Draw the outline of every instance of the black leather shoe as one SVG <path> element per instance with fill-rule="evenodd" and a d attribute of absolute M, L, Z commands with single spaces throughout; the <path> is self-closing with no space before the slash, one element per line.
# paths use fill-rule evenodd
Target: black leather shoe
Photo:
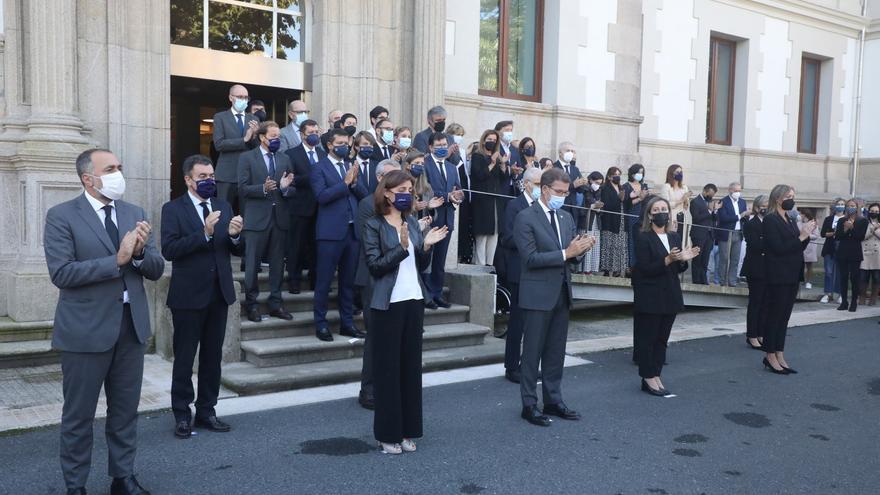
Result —
<path fill-rule="evenodd" d="M 796 374 L 798 373 L 795 369 L 787 367 L 783 367 L 783 371 L 784 370 L 789 374 Z"/>
<path fill-rule="evenodd" d="M 134 475 L 123 478 L 114 478 L 111 484 L 111 495 L 150 495 L 150 492 L 144 489 L 138 482 Z"/>
<path fill-rule="evenodd" d="M 543 415 L 552 415 L 568 420 L 580 420 L 581 418 L 580 414 L 573 410 L 567 407 L 564 403 L 561 402 L 557 404 L 545 404 L 543 411 Z"/>
<path fill-rule="evenodd" d="M 777 369 L 772 366 L 767 358 L 765 357 L 762 362 L 766 369 L 772 373 L 782 375 L 787 375 L 791 373 L 785 368 Z"/>
<path fill-rule="evenodd" d="M 66 495 L 87 495 L 86 489 L 84 488 L 75 488 L 71 489 L 68 489 L 66 493 L 68 494 Z"/>
<path fill-rule="evenodd" d="M 260 322 L 263 320 L 262 319 L 261 315 L 257 309 L 251 309 L 247 311 L 247 319 L 252 322 Z"/>
<path fill-rule="evenodd" d="M 215 416 L 211 416 L 206 418 L 195 418 L 194 426 L 216 432 L 229 432 L 231 429 L 230 425 L 227 424 L 220 420 Z"/>
<path fill-rule="evenodd" d="M 432 300 L 428 301 L 427 300 L 424 304 L 426 308 L 433 310 L 434 310 L 438 309 L 438 305 Z"/>
<path fill-rule="evenodd" d="M 300 294 L 301 292 L 300 288 L 300 284 L 297 280 L 297 282 L 288 282 L 288 293 L 293 294 Z"/>
<path fill-rule="evenodd" d="M 537 406 L 522 407 L 521 417 L 530 423 L 534 425 L 547 427 L 551 425 L 551 420 L 540 411 Z"/>
<path fill-rule="evenodd" d="M 857 310 L 858 303 L 856 299 L 854 299 L 849 306 L 848 310 L 850 311 L 848 312 L 856 312 Z"/>
<path fill-rule="evenodd" d="M 847 310 L 849 309 L 849 305 L 848 302 L 844 301 L 838 306 L 837 310 L 842 311 Z"/>
<path fill-rule="evenodd" d="M 649 386 L 646 381 L 642 378 L 641 385 L 641 390 L 651 395 L 659 397 L 663 397 L 668 394 L 664 389 L 655 389 Z"/>
<path fill-rule="evenodd" d="M 362 389 L 359 394 L 358 401 L 361 406 L 366 409 L 371 410 L 375 410 L 374 398 L 372 394 L 367 393 Z"/>
<path fill-rule="evenodd" d="M 191 437 L 192 429 L 189 420 L 182 420 L 177 422 L 174 433 L 177 438 L 183 439 L 187 439 Z"/>
<path fill-rule="evenodd" d="M 353 326 L 348 328 L 342 328 L 339 333 L 341 336 L 345 336 L 362 339 L 366 337 L 366 334 L 360 330 L 356 327 Z"/>
<path fill-rule="evenodd" d="M 268 315 L 274 317 L 288 321 L 293 320 L 293 315 L 282 308 L 271 310 Z"/>
<path fill-rule="evenodd" d="M 334 340 L 332 335 L 328 328 L 323 327 L 316 330 L 316 336 L 319 340 L 329 342 Z"/>
<path fill-rule="evenodd" d="M 520 383 L 520 374 L 519 370 L 506 370 L 505 373 L 505 378 L 509 381 L 515 383 Z"/>
<path fill-rule="evenodd" d="M 439 297 L 434 299 L 434 303 L 438 306 L 442 308 L 447 309 L 451 307 L 451 304 L 447 301 L 441 297 Z"/>

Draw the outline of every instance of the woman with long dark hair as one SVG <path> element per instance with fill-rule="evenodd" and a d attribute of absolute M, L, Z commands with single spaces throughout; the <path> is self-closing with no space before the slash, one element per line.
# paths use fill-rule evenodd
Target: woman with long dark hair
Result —
<path fill-rule="evenodd" d="M 761 326 L 766 320 L 765 314 L 766 310 L 765 300 L 766 296 L 766 273 L 764 239 L 763 227 L 764 219 L 768 213 L 768 200 L 766 195 L 758 195 L 753 202 L 752 217 L 747 221 L 742 221 L 742 230 L 746 245 L 746 253 L 741 271 L 741 275 L 746 277 L 748 286 L 747 329 L 746 335 L 747 343 L 752 349 L 761 350 L 761 345 L 763 334 Z"/>
<path fill-rule="evenodd" d="M 797 372 L 788 365 L 783 354 L 788 323 L 793 309 L 803 271 L 803 252 L 809 241 L 810 234 L 816 226 L 814 221 L 808 222 L 798 229 L 797 224 L 790 214 L 795 205 L 795 190 L 787 185 L 781 184 L 774 187 L 769 198 L 769 211 L 763 221 L 766 274 L 766 305 L 765 321 L 763 326 L 764 336 L 762 346 L 767 355 L 763 360 L 764 366 L 773 373 L 787 375 Z"/>
<path fill-rule="evenodd" d="M 510 155 L 500 155 L 499 132 L 492 130 L 487 130 L 481 135 L 479 147 L 473 154 L 471 160 L 471 168 L 472 190 L 489 194 L 472 193 L 473 213 L 473 232 L 475 239 L 474 264 L 492 266 L 497 245 L 499 224 L 510 192 L 510 171 L 508 165 Z"/>
<path fill-rule="evenodd" d="M 841 305 L 836 309 L 853 312 L 857 310 L 860 283 L 861 279 L 860 266 L 863 259 L 862 245 L 868 226 L 868 220 L 861 216 L 859 205 L 854 198 L 847 201 L 844 216 L 838 223 L 835 232 L 834 238 L 838 243 L 835 255 L 840 279 Z M 852 299 L 848 300 L 850 285 L 852 292 Z"/>
<path fill-rule="evenodd" d="M 630 166 L 628 170 L 627 182 L 623 185 L 624 195 L 624 212 L 628 215 L 626 219 L 627 231 L 630 239 L 635 239 L 636 237 L 642 211 L 642 203 L 648 195 L 648 187 L 644 181 L 645 169 L 641 164 L 637 163 Z M 630 267 L 634 265 L 635 259 L 635 247 L 633 242 L 628 242 L 628 259 Z"/>
<path fill-rule="evenodd" d="M 374 393 L 375 401 L 374 434 L 383 452 L 391 454 L 416 451 L 413 439 L 422 437 L 422 421 L 421 372 L 424 301 L 431 298 L 419 275 L 430 266 L 432 246 L 445 238 L 448 233 L 447 227 L 434 228 L 423 235 L 418 221 L 411 215 L 415 180 L 408 173 L 395 170 L 385 175 L 374 193 L 376 215 L 365 223 L 363 240 L 366 262 L 370 273 L 372 294 L 369 308 L 374 369 Z"/>
<path fill-rule="evenodd" d="M 610 167 L 607 171 L 604 184 L 601 189 L 601 200 L 604 205 L 601 217 L 600 262 L 599 270 L 606 276 L 610 274 L 615 277 L 623 275 L 628 266 L 628 237 L 624 220 L 622 215 L 623 211 L 623 198 L 624 194 L 621 182 L 621 170 L 617 167 Z"/>
<path fill-rule="evenodd" d="M 835 258 L 837 243 L 834 238 L 838 222 L 843 218 L 846 206 L 845 200 L 841 198 L 836 198 L 830 208 L 830 214 L 824 219 L 819 236 L 825 240 L 821 252 L 824 265 L 824 281 L 823 288 L 825 293 L 820 300 L 821 303 L 825 303 L 834 302 L 834 293 L 840 294 L 840 289 L 839 284 L 840 278 L 837 272 L 837 264 Z M 839 298 L 838 302 L 842 302 L 842 298 Z"/>
<path fill-rule="evenodd" d="M 634 354 L 637 359 L 642 390 L 654 396 L 665 396 L 670 394 L 661 381 L 660 376 L 665 360 L 669 336 L 677 314 L 684 308 L 679 275 L 688 269 L 688 261 L 700 253 L 699 247 L 682 249 L 682 239 L 677 233 L 669 231 L 670 219 L 670 209 L 668 201 L 658 196 L 652 196 L 645 202 L 641 223 L 636 242 L 636 263 L 633 269 L 632 283 L 634 298 Z"/>

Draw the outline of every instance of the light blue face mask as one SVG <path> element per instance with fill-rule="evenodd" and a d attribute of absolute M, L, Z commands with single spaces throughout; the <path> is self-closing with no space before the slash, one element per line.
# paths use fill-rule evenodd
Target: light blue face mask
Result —
<path fill-rule="evenodd" d="M 309 116 L 307 112 L 300 112 L 295 114 L 295 122 L 297 126 L 299 126 L 305 121 L 309 118 Z"/>
<path fill-rule="evenodd" d="M 551 195 L 549 201 L 548 207 L 553 210 L 558 210 L 564 205 L 565 197 L 561 196 Z"/>
<path fill-rule="evenodd" d="M 643 178 L 643 174 L 639 173 L 635 173 L 637 174 L 634 174 L 634 178 L 637 182 L 641 182 Z"/>
<path fill-rule="evenodd" d="M 247 108 L 248 100 L 235 98 L 233 104 L 234 109 L 238 112 L 243 112 Z"/>
<path fill-rule="evenodd" d="M 401 149 L 408 149 L 410 148 L 412 143 L 412 139 L 408 137 L 402 137 L 400 138 L 399 139 L 399 145 Z"/>
<path fill-rule="evenodd" d="M 385 144 L 391 144 L 393 141 L 393 131 L 391 130 L 383 130 L 382 133 L 382 139 Z"/>
<path fill-rule="evenodd" d="M 541 191 L 539 186 L 534 186 L 533 184 L 531 191 L 531 196 L 533 200 L 533 201 L 537 201 L 540 199 L 541 195 Z"/>

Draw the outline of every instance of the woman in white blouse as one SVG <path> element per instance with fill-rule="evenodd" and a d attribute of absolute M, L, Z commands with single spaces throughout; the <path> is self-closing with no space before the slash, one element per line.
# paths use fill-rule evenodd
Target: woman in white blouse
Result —
<path fill-rule="evenodd" d="M 692 194 L 688 188 L 683 182 L 684 175 L 682 167 L 677 164 L 672 164 L 667 168 L 666 180 L 660 190 L 659 195 L 668 201 L 670 208 L 670 231 L 680 233 L 685 248 L 690 246 L 689 230 L 692 223 L 689 210 L 689 204 Z M 678 225 L 681 223 L 685 225 Z"/>

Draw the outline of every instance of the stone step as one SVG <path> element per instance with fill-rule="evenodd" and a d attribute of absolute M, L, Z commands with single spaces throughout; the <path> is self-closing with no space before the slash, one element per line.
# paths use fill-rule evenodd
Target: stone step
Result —
<path fill-rule="evenodd" d="M 259 367 L 286 366 L 321 361 L 327 361 L 361 357 L 363 353 L 364 340 L 338 336 L 331 342 L 320 341 L 313 335 L 308 336 L 253 340 L 242 342 L 241 347 L 247 361 Z M 482 344 L 488 332 L 488 328 L 470 323 L 456 323 L 426 326 L 423 336 L 423 350 L 470 346 Z"/>
<path fill-rule="evenodd" d="M 21 341 L 0 343 L 0 369 L 4 369 L 24 367 L 40 366 L 59 362 L 59 354 L 51 348 L 51 340 L 33 340 L 31 341 Z"/>
<path fill-rule="evenodd" d="M 293 313 L 293 320 L 287 321 L 272 317 L 269 317 L 258 323 L 243 319 L 241 325 L 241 342 L 252 340 L 291 337 L 314 336 L 315 328 L 313 310 Z M 467 322 L 470 308 L 463 305 L 452 305 L 449 309 L 425 310 L 424 326 Z M 338 310 L 330 310 L 327 314 L 327 319 L 331 330 L 334 334 L 338 333 L 340 321 Z M 363 316 L 359 315 L 354 318 L 355 324 L 363 330 Z"/>
<path fill-rule="evenodd" d="M 351 358 L 338 360 L 262 368 L 248 362 L 235 363 L 225 366 L 222 373 L 222 383 L 228 388 L 242 395 L 249 395 L 360 381 L 362 362 L 361 358 Z M 503 340 L 491 338 L 480 345 L 429 350 L 422 353 L 423 372 L 427 372 L 470 367 L 503 362 L 505 344 Z"/>
<path fill-rule="evenodd" d="M 314 301 L 314 291 L 304 291 L 299 294 L 291 294 L 286 291 L 286 284 L 282 294 L 282 303 L 284 308 L 291 313 L 300 312 L 309 312 L 313 311 Z M 259 310 L 262 314 L 267 314 L 269 310 L 268 305 L 269 294 L 267 290 L 260 293 L 257 299 Z M 329 294 L 328 302 L 330 309 L 338 309 L 338 293 L 334 288 Z M 238 299 L 241 304 L 245 301 L 245 295 L 241 292 Z M 444 288 L 444 297 L 448 297 L 449 288 Z"/>
<path fill-rule="evenodd" d="M 53 328 L 53 321 L 17 322 L 7 317 L 0 317 L 0 343 L 28 341 L 43 340 L 51 339 Z"/>

